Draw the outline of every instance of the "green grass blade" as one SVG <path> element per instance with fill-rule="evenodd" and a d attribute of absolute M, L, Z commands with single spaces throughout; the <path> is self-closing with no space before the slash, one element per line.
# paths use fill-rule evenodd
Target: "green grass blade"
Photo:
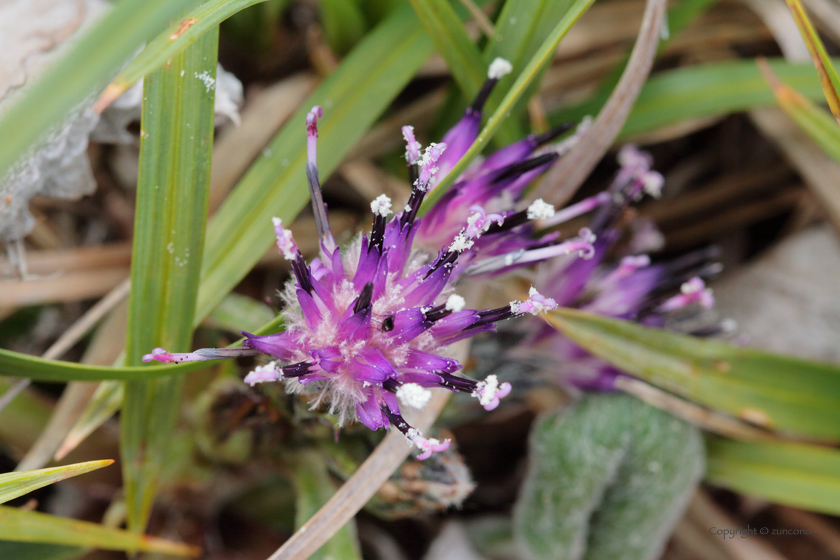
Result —
<path fill-rule="evenodd" d="M 298 528 L 302 526 L 326 504 L 336 491 L 336 487 L 326 467 L 323 457 L 314 451 L 304 451 L 296 455 L 293 466 L 294 482 L 296 493 L 296 524 Z M 362 556 L 356 533 L 356 523 L 352 520 L 345 525 L 316 552 L 310 556 L 308 560 L 361 560 Z"/>
<path fill-rule="evenodd" d="M 124 394 L 124 383 L 117 381 L 104 381 L 99 385 L 82 413 L 68 432 L 55 454 L 55 460 L 60 460 L 76 447 L 117 412 L 122 405 Z"/>
<path fill-rule="evenodd" d="M 590 7 L 594 0 L 576 0 L 552 31 L 548 38 L 543 42 L 539 49 L 519 75 L 514 83 L 505 95 L 499 106 L 493 113 L 471 147 L 447 176 L 443 178 L 427 197 L 421 208 L 420 215 L 425 214 L 465 170 L 472 161 L 483 149 L 492 138 L 506 118 L 509 113 L 535 79 L 550 62 L 559 43 L 573 25 Z"/>
<path fill-rule="evenodd" d="M 275 216 L 290 222 L 309 201 L 305 172 L 306 151 L 305 116 L 313 104 L 318 104 L 324 107 L 324 118 L 319 121 L 319 168 L 323 182 L 354 144 L 367 130 L 409 81 L 432 52 L 432 44 L 409 6 L 397 10 L 370 33 L 344 60 L 337 70 L 319 87 L 266 148 L 263 155 L 249 170 L 215 215 L 208 230 L 195 323 L 200 323 L 249 271 L 274 241 L 271 218 Z"/>
<path fill-rule="evenodd" d="M 218 50 L 218 31 L 218 26 L 206 33 L 163 68 L 145 78 L 138 182 L 126 342 L 126 364 L 140 366 L 142 355 L 161 345 L 176 352 L 190 350 L 206 219 L 214 125 L 215 76 Z M 141 533 L 146 524 L 178 411 L 182 376 L 172 376 L 151 381 L 126 381 L 121 424 L 121 452 L 129 529 Z"/>
<path fill-rule="evenodd" d="M 764 60 L 760 60 L 759 65 L 776 98 L 779 105 L 798 126 L 815 141 L 818 146 L 836 161 L 840 162 L 840 128 L 827 112 L 798 92 L 780 81 Z"/>
<path fill-rule="evenodd" d="M 0 349 L 0 376 L 19 377 L 26 377 L 34 380 L 58 382 L 75 381 L 109 381 L 147 380 L 183 374 L 206 367 L 212 362 L 186 362 L 174 365 L 151 367 L 138 366 L 134 367 L 118 367 L 96 366 L 56 360 L 48 360 L 38 357 L 6 350 Z M 278 316 L 252 332 L 256 334 L 268 334 L 280 331 L 283 327 L 282 316 Z M 228 347 L 240 346 L 245 338 L 241 338 Z"/>
<path fill-rule="evenodd" d="M 16 560 L 68 560 L 81 557 L 85 553 L 85 549 L 78 547 L 71 547 L 58 545 L 35 543 L 26 543 L 7 541 L 0 541 L 0 558 L 8 558 Z"/>
<path fill-rule="evenodd" d="M 45 543 L 78 546 L 110 550 L 154 552 L 179 556 L 198 556 L 199 552 L 195 547 L 158 538 L 106 527 L 98 524 L 55 516 L 33 511 L 26 511 L 6 506 L 0 506 L 0 539 L 19 542 Z"/>
<path fill-rule="evenodd" d="M 840 123 L 840 94 L 838 90 L 840 86 L 840 80 L 827 53 L 824 45 L 812 24 L 806 11 L 799 0 L 786 0 L 800 33 L 810 53 L 819 77 L 829 107 L 836 120 Z"/>
<path fill-rule="evenodd" d="M 158 378 L 176 374 L 181 374 L 198 369 L 207 365 L 199 362 L 154 368 L 144 367 L 119 367 L 97 366 L 57 360 L 47 360 L 36 356 L 0 349 L 0 375 L 14 377 L 25 377 L 39 381 L 63 382 L 68 381 L 140 380 Z"/>
<path fill-rule="evenodd" d="M 715 117 L 759 107 L 773 106 L 776 102 L 772 92 L 753 61 L 733 61 L 681 68 L 662 72 L 653 76 L 645 83 L 618 139 L 622 141 L 637 135 L 689 120 Z M 809 99 L 822 99 L 823 95 L 819 81 L 810 64 L 790 64 L 777 59 L 767 61 L 774 73 Z M 579 120 L 585 115 L 596 114 L 605 101 L 607 96 L 595 96 L 590 101 L 574 107 L 553 111 L 548 118 L 553 125 Z"/>
<path fill-rule="evenodd" d="M 243 9 L 267 0 L 208 0 L 185 15 L 156 37 L 127 65 L 104 91 L 94 107 L 100 112 L 129 88 L 139 79 L 163 66 L 167 61 L 180 54 L 206 32 L 216 27 L 222 22 Z"/>
<path fill-rule="evenodd" d="M 254 332 L 274 319 L 276 315 L 272 309 L 265 304 L 246 296 L 236 293 L 232 293 L 227 295 L 208 317 L 206 323 L 213 327 L 220 328 L 236 333 L 241 331 Z"/>
<path fill-rule="evenodd" d="M 100 460 L 31 471 L 15 472 L 0 474 L 0 504 L 4 503 L 42 487 L 113 464 L 114 460 Z"/>
<path fill-rule="evenodd" d="M 840 440 L 840 367 L 773 354 L 753 349 L 736 347 L 721 341 L 701 339 L 570 309 L 560 309 L 547 315 L 548 321 L 557 329 L 594 355 L 647 382 L 708 407 L 772 429 L 808 437 Z"/>
<path fill-rule="evenodd" d="M 121 65 L 129 59 L 143 43 L 153 38 L 178 14 L 195 4 L 197 0 L 123 0 L 116 3 L 109 13 L 63 57 L 55 62 L 34 84 L 24 90 L 15 102 L 5 110 L 0 120 L 0 176 L 4 174 L 17 159 L 71 111 L 105 84 Z"/>
<path fill-rule="evenodd" d="M 412 5 L 427 33 L 432 39 L 438 52 L 442 55 L 457 84 L 468 100 L 477 94 L 486 78 L 486 65 L 479 50 L 467 34 L 461 19 L 447 0 L 411 0 Z"/>
<path fill-rule="evenodd" d="M 513 72 L 501 80 L 496 89 L 487 101 L 487 111 L 492 112 L 497 108 L 527 62 L 533 58 L 550 35 L 556 24 L 570 11 L 572 4 L 571 0 L 507 0 L 495 23 L 495 33 L 490 39 L 485 49 L 484 58 L 486 64 L 499 56 L 509 61 L 513 66 Z M 540 80 L 535 79 L 521 99 L 513 105 L 510 111 L 511 117 L 498 131 L 496 139 L 500 145 L 506 145 L 520 139 L 524 134 L 519 120 L 526 108 L 527 101 L 536 89 Z M 539 71 L 541 77 L 544 68 Z"/>
<path fill-rule="evenodd" d="M 707 479 L 710 483 L 774 502 L 833 515 L 840 515 L 840 450 L 811 444 L 788 442 L 740 442 L 711 436 L 707 442 L 708 459 Z"/>
<path fill-rule="evenodd" d="M 366 30 L 366 24 L 364 14 L 360 5 L 353 0 L 320 0 L 319 5 L 322 24 L 325 36 L 329 45 L 336 54 L 343 55 L 350 51 L 362 38 Z"/>

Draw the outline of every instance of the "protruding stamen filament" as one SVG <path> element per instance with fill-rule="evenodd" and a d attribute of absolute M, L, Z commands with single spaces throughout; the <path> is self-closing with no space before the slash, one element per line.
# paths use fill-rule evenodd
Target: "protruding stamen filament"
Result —
<path fill-rule="evenodd" d="M 542 229 L 552 227 L 560 224 L 587 213 L 610 201 L 611 198 L 609 193 L 605 191 L 598 194 L 578 202 L 554 213 L 554 215 L 543 219 L 537 223 L 537 228 Z"/>
<path fill-rule="evenodd" d="M 500 57 L 493 60 L 488 68 L 488 76 L 481 89 L 468 110 L 478 113 L 482 111 L 483 107 L 499 80 L 508 74 L 512 71 L 512 66 L 510 62 Z"/>
<path fill-rule="evenodd" d="M 318 234 L 328 251 L 332 251 L 337 247 L 330 228 L 325 203 L 324 205 L 320 184 L 317 163 L 317 140 L 318 136 L 317 119 L 323 116 L 323 109 L 319 106 L 313 106 L 307 116 L 307 177 L 313 209 Z"/>
<path fill-rule="evenodd" d="M 522 302 L 510 302 L 511 313 L 519 315 L 527 313 L 536 315 L 542 312 L 555 310 L 558 306 L 555 300 L 541 295 L 537 291 L 534 287 L 531 287 L 528 299 Z"/>
<path fill-rule="evenodd" d="M 158 361 L 164 363 L 176 363 L 192 361 L 203 361 L 259 355 L 260 351 L 244 347 L 236 347 L 234 348 L 209 348 L 201 349 L 188 353 L 171 353 L 162 348 L 156 348 L 149 354 L 144 355 L 141 359 L 145 362 Z"/>
<path fill-rule="evenodd" d="M 291 230 L 285 229 L 282 221 L 279 217 L 272 218 L 275 232 L 277 245 L 281 253 L 286 260 L 292 261 L 296 260 L 299 253 L 298 248 L 294 240 Z"/>
<path fill-rule="evenodd" d="M 442 442 L 436 439 L 432 438 L 427 439 L 416 429 L 409 425 L 400 414 L 391 411 L 387 406 L 383 406 L 381 410 L 390 423 L 400 431 L 406 437 L 410 444 L 416 445 L 423 452 L 416 458 L 419 460 L 424 460 L 430 457 L 433 452 L 446 451 L 452 442 L 448 439 Z"/>
<path fill-rule="evenodd" d="M 705 287 L 705 284 L 702 279 L 698 277 L 694 277 L 681 286 L 681 293 L 668 299 L 656 309 L 661 312 L 667 312 L 683 308 L 689 305 L 697 303 L 704 309 L 710 309 L 714 304 L 714 299 L 711 289 Z"/>
<path fill-rule="evenodd" d="M 417 164 L 421 157 L 421 145 L 415 138 L 413 126 L 402 126 L 402 133 L 407 145 L 406 148 L 406 159 L 410 166 Z"/>
<path fill-rule="evenodd" d="M 276 362 L 272 361 L 267 364 L 262 366 L 258 366 L 252 371 L 248 373 L 244 379 L 245 383 L 253 387 L 256 383 L 271 382 L 280 380 L 283 376 L 282 370 L 277 367 Z"/>
<path fill-rule="evenodd" d="M 478 398 L 481 405 L 488 411 L 494 410 L 500 403 L 500 399 L 505 397 L 510 394 L 512 388 L 510 384 L 506 382 L 499 384 L 498 380 L 496 375 L 489 375 L 485 380 L 476 384 L 476 389 L 472 392 L 472 396 Z"/>

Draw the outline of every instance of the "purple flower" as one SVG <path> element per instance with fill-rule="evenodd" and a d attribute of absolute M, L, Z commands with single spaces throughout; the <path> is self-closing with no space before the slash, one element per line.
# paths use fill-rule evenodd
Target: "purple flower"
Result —
<path fill-rule="evenodd" d="M 555 309 L 556 302 L 532 289 L 527 299 L 494 309 L 477 310 L 467 308 L 465 299 L 454 291 L 456 282 L 480 268 L 499 269 L 475 249 L 485 236 L 494 236 L 492 247 L 506 247 L 505 216 L 476 207 L 457 218 L 442 217 L 455 226 L 432 251 L 416 250 L 413 243 L 426 222 L 416 216 L 441 167 L 454 165 L 466 149 L 463 144 L 475 135 L 462 122 L 445 137 L 457 150 L 446 143 L 432 144 L 422 151 L 410 128 L 404 129 L 413 187 L 408 203 L 392 218 L 392 201 L 383 195 L 372 201 L 373 224 L 369 234 L 359 235 L 344 251 L 338 247 L 332 234 L 321 194 L 316 160 L 317 120 L 322 114 L 321 107 L 314 107 L 307 117 L 308 151 L 307 174 L 321 248 L 320 255 L 307 265 L 291 233 L 278 218 L 273 221 L 279 250 L 292 266 L 294 278 L 287 283 L 283 295 L 286 332 L 262 336 L 247 334 L 243 347 L 230 349 L 205 349 L 179 354 L 155 348 L 143 361 L 177 362 L 265 354 L 274 360 L 257 367 L 244 378 L 250 384 L 284 380 L 288 391 L 311 393 L 314 407 L 326 402 L 340 424 L 355 418 L 372 430 L 393 425 L 422 450 L 420 460 L 448 447 L 449 442 L 426 438 L 404 420 L 400 407 L 422 408 L 430 399 L 429 388 L 440 387 L 473 395 L 486 410 L 493 410 L 512 389 L 509 383 L 500 383 L 494 374 L 479 382 L 455 374 L 463 366 L 447 355 L 447 347 L 457 341 L 495 329 L 495 323 L 513 317 Z M 571 242 L 561 252 L 592 252 L 591 235 Z M 482 94 L 485 99 L 505 65 L 496 62 Z M 555 255 L 556 249 L 538 257 L 530 252 L 527 263 Z M 475 119 L 481 103 L 472 107 L 465 118 Z M 547 213 L 537 205 L 532 210 L 542 218 Z M 490 261 L 499 257 L 491 252 Z"/>
<path fill-rule="evenodd" d="M 618 154 L 620 169 L 608 190 L 585 201 L 590 209 L 598 208 L 590 223 L 590 230 L 596 238 L 590 259 L 555 259 L 539 271 L 535 285 L 560 306 L 573 307 L 596 314 L 636 321 L 649 326 L 674 326 L 679 318 L 714 306 L 714 298 L 702 279 L 720 272 L 720 264 L 715 262 L 715 250 L 701 250 L 670 262 L 653 264 L 647 255 L 630 253 L 616 262 L 605 261 L 607 254 L 621 237 L 615 226 L 629 204 L 646 193 L 658 196 L 663 184 L 661 175 L 651 170 L 652 157 L 632 146 L 625 146 Z M 523 346 L 512 351 L 514 357 L 533 360 L 534 356 L 547 363 L 562 383 L 570 383 L 580 388 L 599 390 L 610 390 L 617 376 L 624 374 L 580 347 L 562 334 L 542 323 L 532 323 Z M 690 334 L 708 336 L 732 329 L 731 323 L 723 322 L 695 329 Z M 642 246 L 653 237 L 647 228 L 641 231 L 642 243 L 631 239 L 630 248 Z M 542 222 L 550 224 L 567 208 Z"/>

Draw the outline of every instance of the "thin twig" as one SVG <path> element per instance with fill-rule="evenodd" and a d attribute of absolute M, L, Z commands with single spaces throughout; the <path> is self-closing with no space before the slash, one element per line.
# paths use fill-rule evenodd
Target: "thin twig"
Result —
<path fill-rule="evenodd" d="M 627 65 L 617 85 L 592 125 L 568 154 L 561 159 L 559 163 L 550 170 L 535 190 L 534 197 L 540 197 L 556 205 L 563 205 L 580 186 L 611 146 L 622 128 L 633 105 L 652 67 L 663 27 L 666 10 L 667 0 L 647 0 L 641 28 Z"/>
<path fill-rule="evenodd" d="M 651 405 L 661 409 L 711 432 L 734 438 L 753 440 L 774 440 L 779 439 L 771 434 L 736 419 L 727 417 L 682 399 L 637 379 L 619 377 L 615 383 L 615 387 L 626 393 L 630 394 Z"/>
<path fill-rule="evenodd" d="M 357 513 L 408 456 L 410 451 L 404 436 L 393 428 L 367 459 L 326 504 L 267 560 L 301 560 L 307 558 L 316 551 L 338 530 Z M 427 431 L 439 414 L 451 394 L 444 390 L 434 390 L 434 396 L 414 425 L 422 432 Z"/>

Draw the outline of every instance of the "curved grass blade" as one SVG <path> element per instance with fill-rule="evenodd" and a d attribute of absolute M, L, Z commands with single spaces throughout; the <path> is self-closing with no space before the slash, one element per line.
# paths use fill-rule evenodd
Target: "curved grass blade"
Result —
<path fill-rule="evenodd" d="M 763 60 L 759 60 L 759 66 L 772 89 L 778 104 L 793 121 L 821 148 L 836 161 L 840 162 L 840 128 L 827 112 L 805 97 L 779 80 L 769 67 Z"/>
<path fill-rule="evenodd" d="M 325 116 L 319 123 L 318 163 L 323 181 L 414 75 L 432 52 L 432 44 L 409 5 L 396 10 L 371 32 L 344 60 L 335 72 L 315 91 L 266 148 L 216 213 L 207 234 L 198 304 L 194 324 L 199 324 L 249 271 L 275 240 L 270 220 L 274 216 L 290 222 L 309 201 L 305 172 L 306 151 L 305 116 L 312 105 L 323 105 Z"/>
<path fill-rule="evenodd" d="M 424 214 L 438 201 L 472 161 L 483 149 L 492 138 L 515 105 L 521 98 L 530 85 L 550 61 L 559 43 L 573 25 L 590 7 L 594 0 L 577 0 L 558 23 L 549 36 L 542 44 L 539 49 L 519 75 L 514 83 L 508 91 L 498 107 L 488 119 L 486 124 L 472 145 L 447 176 L 443 178 L 427 197 L 419 213 Z"/>
<path fill-rule="evenodd" d="M 0 474 L 0 504 L 4 503 L 42 487 L 113 464 L 114 460 L 100 460 L 32 471 L 15 472 Z"/>
<path fill-rule="evenodd" d="M 19 542 L 45 543 L 134 552 L 154 552 L 179 556 L 197 557 L 201 552 L 197 547 L 165 540 L 159 538 L 106 527 L 98 524 L 55 516 L 33 511 L 26 511 L 6 506 L 0 506 L 0 539 Z"/>
<path fill-rule="evenodd" d="M 0 376 L 17 377 L 25 377 L 33 380 L 61 382 L 70 381 L 105 381 L 112 380 L 116 382 L 131 380 L 149 380 L 176 375 L 180 375 L 206 367 L 210 362 L 186 362 L 175 365 L 152 367 L 115 367 L 97 366 L 57 360 L 49 360 L 26 354 L 0 349 Z M 278 316 L 254 331 L 254 334 L 270 334 L 283 329 L 283 318 Z M 245 338 L 241 338 L 228 347 L 240 346 Z M 0 389 L 4 388 L 0 380 Z"/>
<path fill-rule="evenodd" d="M 589 352 L 622 370 L 649 383 L 713 409 L 725 412 L 763 427 L 790 434 L 821 439 L 840 440 L 840 367 L 773 354 L 753 349 L 736 347 L 721 341 L 701 339 L 570 309 L 560 309 L 547 315 L 549 323 Z"/>
<path fill-rule="evenodd" d="M 57 61 L 8 108 L 0 118 L 0 136 L 4 139 L 0 146 L 0 177 L 4 174 L 17 159 L 71 111 L 104 84 L 122 64 L 131 57 L 142 44 L 155 36 L 174 17 L 196 3 L 196 0 L 122 0 L 91 30 L 61 59 Z"/>
<path fill-rule="evenodd" d="M 163 68 L 145 78 L 137 195 L 126 342 L 126 364 L 139 367 L 143 355 L 160 345 L 180 352 L 190 350 L 206 221 L 214 124 L 215 77 L 218 49 L 218 26 L 206 33 Z M 151 381 L 126 381 L 122 414 L 120 444 L 126 499 L 128 526 L 132 531 L 143 532 L 150 513 L 159 476 L 165 460 L 180 402 L 182 376 L 172 376 Z"/>
<path fill-rule="evenodd" d="M 795 442 L 742 442 L 713 437 L 707 439 L 708 462 L 706 480 L 714 485 L 725 487 L 739 492 L 786 505 L 833 515 L 840 515 L 840 451 L 834 448 Z"/>
<path fill-rule="evenodd" d="M 759 107 L 773 106 L 776 102 L 772 92 L 753 61 L 730 61 L 675 69 L 659 73 L 651 77 L 645 84 L 618 138 L 622 141 L 637 135 L 689 120 L 714 117 Z M 806 97 L 813 100 L 822 99 L 823 95 L 819 81 L 810 65 L 790 64 L 778 59 L 767 61 L 774 73 Z M 553 125 L 578 120 L 587 115 L 597 113 L 607 96 L 595 96 L 584 104 L 552 112 L 549 119 Z"/>
<path fill-rule="evenodd" d="M 786 0 L 788 6 L 815 65 L 829 107 L 836 120 L 840 123 L 840 94 L 838 90 L 840 86 L 840 81 L 825 48 L 806 11 L 799 0 Z"/>
<path fill-rule="evenodd" d="M 169 60 L 181 53 L 202 35 L 233 15 L 250 6 L 267 0 L 208 0 L 188 13 L 152 40 L 119 74 L 105 89 L 94 106 L 95 112 L 101 112 L 128 89 L 138 80 L 162 66 Z"/>

